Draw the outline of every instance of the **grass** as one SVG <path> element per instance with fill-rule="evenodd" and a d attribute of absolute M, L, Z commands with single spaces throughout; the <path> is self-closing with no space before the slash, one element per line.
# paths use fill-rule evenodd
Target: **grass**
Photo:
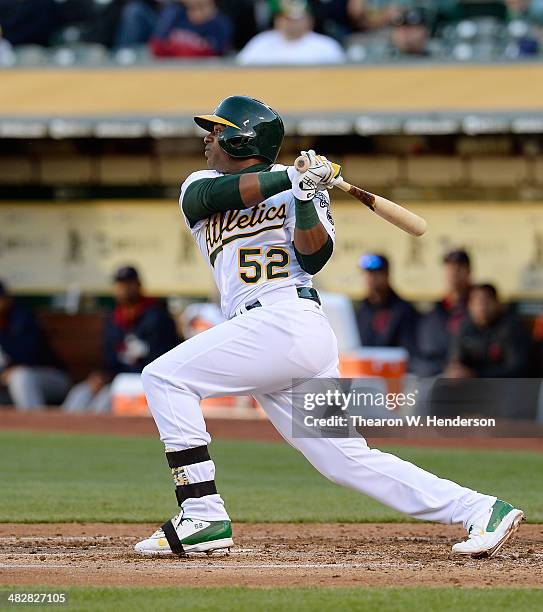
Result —
<path fill-rule="evenodd" d="M 11 432 L 0 432 L 0 522 L 55 522 L 60 521 L 161 522 L 176 511 L 172 484 L 160 442 L 153 438 Z M 309 522 L 383 522 L 411 520 L 368 498 L 330 483 L 311 467 L 299 453 L 284 444 L 231 441 L 214 441 L 210 449 L 217 465 L 217 484 L 235 521 L 258 522 L 302 521 Z M 391 450 L 402 457 L 440 475 L 485 492 L 493 493 L 524 508 L 531 522 L 543 522 L 543 454 L 507 451 L 396 448 Z"/>
<path fill-rule="evenodd" d="M 146 610 L 205 612 L 216 610 L 223 612 L 261 611 L 272 612 L 285 610 L 331 612 L 357 610 L 367 612 L 378 611 L 395 612 L 424 611 L 446 612 L 450 611 L 479 612 L 513 609 L 517 612 L 541 609 L 543 605 L 543 595 L 541 589 L 467 588 L 387 588 L 381 589 L 359 588 L 283 588 L 266 589 L 234 588 L 112 588 L 27 588 L 15 587 L 11 589 L 3 589 L 0 605 L 4 604 L 9 592 L 62 592 L 68 594 L 68 604 L 60 606 L 47 606 L 47 609 L 56 608 L 83 612 L 100 610 L 131 611 L 135 609 Z M 37 605 L 23 607 L 19 604 L 12 607 L 19 610 L 37 609 Z"/>

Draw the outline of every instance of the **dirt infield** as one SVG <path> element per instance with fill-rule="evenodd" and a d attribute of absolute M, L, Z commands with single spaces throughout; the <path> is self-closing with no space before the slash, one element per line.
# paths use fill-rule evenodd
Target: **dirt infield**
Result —
<path fill-rule="evenodd" d="M 28 584 L 58 586 L 86 585 L 93 586 L 308 586 L 543 586 L 543 525 L 522 525 L 515 540 L 496 557 L 487 561 L 452 557 L 450 545 L 464 536 L 461 528 L 422 524 L 367 524 L 347 525 L 240 524 L 235 526 L 235 546 L 229 555 L 221 553 L 193 555 L 186 559 L 141 557 L 132 552 L 132 546 L 138 539 L 147 535 L 156 527 L 151 525 L 65 524 L 2 524 L 0 528 L 0 584 Z"/>
<path fill-rule="evenodd" d="M 142 558 L 132 551 L 133 544 L 153 531 L 157 525 L 129 524 L 0 524 L 0 584 L 67 586 L 77 585 L 106 586 L 433 586 L 543 586 L 543 525 L 522 525 L 516 539 L 492 560 L 476 560 L 454 557 L 450 552 L 451 545 L 466 534 L 461 528 L 429 524 L 240 524 L 235 527 L 235 546 L 230 554 L 194 555 L 188 558 Z M 0 429 L 126 435 L 158 435 L 151 418 L 122 418 L 107 416 L 68 416 L 58 413 L 22 414 L 4 410 L 0 415 Z M 517 449 L 543 451 L 543 438 L 440 438 L 411 440 L 369 438 L 370 444 L 404 444 L 424 446 Z M 269 422 L 261 420 L 208 419 L 208 428 L 213 437 L 277 442 L 280 438 Z"/>
<path fill-rule="evenodd" d="M 159 436 L 153 420 L 149 417 L 119 417 L 108 415 L 67 415 L 57 411 L 22 413 L 11 410 L 0 410 L 0 430 L 42 431 L 131 436 L 136 435 Z M 370 446 L 397 445 L 404 445 L 422 447 L 501 449 L 524 450 L 543 452 L 543 426 L 530 423 L 525 424 L 521 423 L 511 423 L 511 429 L 517 437 L 488 437 L 474 436 L 467 432 L 463 437 L 440 436 L 431 431 L 424 437 L 411 438 L 369 435 L 367 439 Z M 265 419 L 242 419 L 206 418 L 206 424 L 211 436 L 222 439 L 264 441 L 282 441 L 281 437 L 270 422 Z"/>

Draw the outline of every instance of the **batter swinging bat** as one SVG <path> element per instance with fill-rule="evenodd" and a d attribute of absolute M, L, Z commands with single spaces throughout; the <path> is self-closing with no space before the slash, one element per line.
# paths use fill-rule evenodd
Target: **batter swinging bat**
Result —
<path fill-rule="evenodd" d="M 422 236 L 425 232 L 427 228 L 427 223 L 425 219 L 401 206 L 381 196 L 373 194 L 353 185 L 352 185 L 341 179 L 339 183 L 335 186 L 357 199 L 382 218 L 408 233 L 414 236 Z M 294 165 L 299 172 L 305 172 L 309 167 L 309 161 L 306 156 L 302 155 L 295 160 Z"/>

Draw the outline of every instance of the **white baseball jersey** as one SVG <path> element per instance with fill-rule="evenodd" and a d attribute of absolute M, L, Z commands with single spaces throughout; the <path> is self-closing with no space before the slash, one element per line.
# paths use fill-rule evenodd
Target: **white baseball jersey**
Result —
<path fill-rule="evenodd" d="M 209 445 L 210 439 L 200 405 L 202 398 L 253 395 L 283 437 L 329 479 L 419 519 L 440 521 L 447 524 L 461 522 L 467 528 L 489 514 L 496 499 L 440 478 L 392 455 L 370 448 L 362 438 L 328 438 L 310 435 L 297 437 L 293 431 L 292 379 L 333 378 L 339 376 L 337 341 L 326 315 L 315 301 L 294 299 L 294 286 L 311 285 L 311 277 L 298 266 L 292 243 L 295 221 L 295 207 L 292 191 L 286 191 L 270 198 L 254 208 L 219 213 L 197 223 L 191 231 L 211 268 L 222 297 L 222 309 L 229 319 L 181 343 L 148 365 L 142 372 L 142 381 L 148 403 L 166 448 L 172 451 L 183 451 Z M 201 521 L 229 521 L 229 517 L 219 492 L 200 496 L 190 496 L 182 502 L 183 517 Z M 207 483 L 215 479 L 215 463 L 210 459 L 183 468 L 188 484 Z M 334 235 L 327 193 L 322 193 L 312 202 L 332 239 Z M 203 171 L 192 174 L 182 186 L 181 204 L 188 185 L 201 178 L 221 176 L 215 171 Z M 231 318 L 236 311 L 257 298 L 275 306 L 254 309 Z M 290 297 L 275 301 L 277 289 Z"/>
<path fill-rule="evenodd" d="M 216 213 L 191 227 L 185 218 L 202 254 L 210 266 L 221 297 L 221 308 L 226 318 L 231 318 L 238 308 L 254 301 L 277 286 L 312 286 L 312 276 L 301 268 L 296 257 L 293 245 L 295 222 L 295 202 L 291 189 L 270 197 L 253 208 Z M 327 191 L 318 192 L 312 203 L 306 203 L 314 206 L 321 221 L 331 238 L 335 241 L 335 233 L 330 208 L 330 199 Z M 182 211 L 183 198 L 188 186 L 195 181 L 206 178 L 214 178 L 224 175 L 214 170 L 203 170 L 191 174 L 182 185 L 179 203 Z M 285 166 L 275 164 L 270 171 L 286 170 Z"/>

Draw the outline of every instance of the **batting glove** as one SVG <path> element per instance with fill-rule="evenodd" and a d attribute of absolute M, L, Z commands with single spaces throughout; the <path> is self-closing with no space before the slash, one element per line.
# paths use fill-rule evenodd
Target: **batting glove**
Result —
<path fill-rule="evenodd" d="M 316 154 L 314 150 L 300 152 L 309 160 L 309 168 L 303 173 L 298 172 L 294 167 L 289 168 L 288 174 L 293 186 L 294 196 L 301 200 L 308 200 L 312 199 L 317 191 L 322 191 L 325 189 L 330 189 L 342 179 L 341 174 L 341 166 L 330 161 L 325 157 Z"/>
<path fill-rule="evenodd" d="M 318 183 L 317 191 L 333 187 L 341 177 L 341 166 L 329 161 L 325 156 L 317 155 L 313 149 L 308 151 L 302 151 L 301 154 L 307 158 L 310 165 L 307 171 Z"/>
<path fill-rule="evenodd" d="M 310 201 L 316 196 L 318 182 L 307 172 L 299 173 L 294 166 L 287 168 L 287 173 L 291 182 L 293 195 L 299 200 L 304 201 Z"/>

